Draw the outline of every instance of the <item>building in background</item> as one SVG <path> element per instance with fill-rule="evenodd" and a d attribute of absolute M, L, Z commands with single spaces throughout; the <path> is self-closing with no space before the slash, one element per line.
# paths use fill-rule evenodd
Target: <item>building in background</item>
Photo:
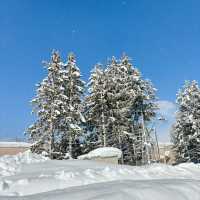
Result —
<path fill-rule="evenodd" d="M 160 161 L 161 163 L 170 164 L 174 164 L 175 162 L 175 155 L 172 147 L 173 147 L 171 143 L 159 143 L 159 149 L 160 157 Z"/>

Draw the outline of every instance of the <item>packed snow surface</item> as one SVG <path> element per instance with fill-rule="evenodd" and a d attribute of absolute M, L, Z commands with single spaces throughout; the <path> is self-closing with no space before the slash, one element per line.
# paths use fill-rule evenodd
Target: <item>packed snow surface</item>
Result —
<path fill-rule="evenodd" d="M 19 153 L 18 155 L 14 156 L 7 155 L 3 156 L 0 157 L 0 178 L 7 176 L 13 175 L 20 171 L 21 167 L 25 164 L 29 164 L 34 163 L 43 162 L 46 160 L 48 160 L 49 159 L 41 155 L 36 154 L 32 154 L 30 150 L 27 151 L 23 153 Z M 1 188 L 0 190 L 1 192 Z"/>
<path fill-rule="evenodd" d="M 183 164 L 176 166 L 172 166 L 161 164 L 157 164 L 140 167 L 133 167 L 129 166 L 99 163 L 95 161 L 81 160 L 49 160 L 45 157 L 39 155 L 31 154 L 29 151 L 15 156 L 8 156 L 0 157 L 0 200 L 72 200 L 70 199 L 79 200 L 131 200 L 167 200 L 171 199 L 180 200 L 200 200 L 200 165 L 196 165 L 191 163 Z"/>
<path fill-rule="evenodd" d="M 104 158 L 108 157 L 112 157 L 116 156 L 116 157 L 120 158 L 122 154 L 121 150 L 113 147 L 101 147 L 103 148 L 98 148 L 92 151 L 87 154 L 79 156 L 79 159 L 89 159 L 97 157 L 101 157 Z"/>

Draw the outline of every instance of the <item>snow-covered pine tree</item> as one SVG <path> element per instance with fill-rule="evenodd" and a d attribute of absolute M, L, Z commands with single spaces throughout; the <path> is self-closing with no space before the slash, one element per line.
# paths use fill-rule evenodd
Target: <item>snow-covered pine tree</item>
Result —
<path fill-rule="evenodd" d="M 92 147 L 104 146 L 107 146 L 107 136 L 108 132 L 107 129 L 108 115 L 107 111 L 108 111 L 107 99 L 106 94 L 107 96 L 107 78 L 101 64 L 97 64 L 91 72 L 91 74 L 88 85 L 88 94 L 85 99 L 84 104 L 85 115 L 87 120 L 87 132 L 88 132 L 87 136 L 88 142 L 94 144 L 92 145 L 88 144 Z"/>
<path fill-rule="evenodd" d="M 147 129 L 148 129 L 148 124 L 152 121 L 156 114 L 157 106 L 155 102 L 156 99 L 155 94 L 155 90 L 150 81 L 148 80 L 143 80 L 141 76 L 135 83 L 135 84 L 139 86 L 137 97 L 133 103 L 132 106 L 132 115 L 133 125 L 135 135 L 134 142 L 134 146 L 136 154 L 136 161 L 141 160 L 142 164 L 146 164 L 150 162 L 152 158 L 152 147 L 153 149 L 152 139 L 150 133 Z"/>
<path fill-rule="evenodd" d="M 149 80 L 143 80 L 138 70 L 132 66 L 128 57 L 124 55 L 120 60 L 117 60 L 113 57 L 107 64 L 104 71 L 102 66 L 96 66 L 91 75 L 89 86 L 89 94 L 85 100 L 85 107 L 88 126 L 87 127 L 89 138 L 95 139 L 93 141 L 89 141 L 90 145 L 93 148 L 100 146 L 112 146 L 120 148 L 123 152 L 124 157 L 123 159 L 126 163 L 133 164 L 137 159 L 139 160 L 146 159 L 148 142 L 146 138 L 150 138 L 144 129 L 146 128 L 144 124 L 152 120 L 155 115 L 156 106 L 155 102 L 155 90 Z"/>
<path fill-rule="evenodd" d="M 70 53 L 67 61 L 63 66 L 62 74 L 63 80 L 63 94 L 65 98 L 65 102 L 63 106 L 65 112 L 63 114 L 62 112 L 62 117 L 61 122 L 59 128 L 62 133 L 62 142 L 61 146 L 62 152 L 67 152 L 69 153 L 69 157 L 74 157 L 78 153 L 74 151 L 77 149 L 77 145 L 79 145 L 78 138 L 81 134 L 83 132 L 81 124 L 85 123 L 85 119 L 83 115 L 82 114 L 83 109 L 82 104 L 82 97 L 84 93 L 84 88 L 85 82 L 81 80 L 80 70 L 76 64 L 76 60 L 74 54 Z"/>
<path fill-rule="evenodd" d="M 125 145 L 126 147 L 124 150 L 124 156 L 125 162 L 135 162 L 143 159 L 144 165 L 150 158 L 150 152 L 151 148 L 150 143 L 150 135 L 146 130 L 148 122 L 149 122 L 155 117 L 157 106 L 155 102 L 156 99 L 155 94 L 156 89 L 152 85 L 152 83 L 148 80 L 144 80 L 141 76 L 138 70 L 130 63 L 130 59 L 125 55 L 123 55 L 120 61 L 121 70 L 126 73 L 121 73 L 123 76 L 123 83 L 125 92 L 121 97 L 127 97 L 123 99 L 122 104 L 127 110 L 126 114 L 126 118 L 127 124 L 126 123 L 127 131 L 126 129 L 127 136 L 127 140 Z"/>
<path fill-rule="evenodd" d="M 127 111 L 121 106 L 119 99 L 121 98 L 125 98 L 121 92 L 122 90 L 125 91 L 120 70 L 117 62 L 115 58 L 113 58 L 112 61 L 107 64 L 106 70 L 105 71 L 101 65 L 96 65 L 91 75 L 89 84 L 89 93 L 85 100 L 85 113 L 88 125 L 87 128 L 88 135 L 87 138 L 94 139 L 89 141 L 91 148 L 102 146 L 113 146 L 121 148 L 123 131 L 126 121 L 121 114 Z"/>
<path fill-rule="evenodd" d="M 43 62 L 48 71 L 47 77 L 39 84 L 37 86 L 37 93 L 36 97 L 32 101 L 33 111 L 37 116 L 36 122 L 27 129 L 27 133 L 31 139 L 36 143 L 33 147 L 33 150 L 37 152 L 38 151 L 46 150 L 51 158 L 53 158 L 53 153 L 55 150 L 55 146 L 58 130 L 59 125 L 62 111 L 64 112 L 62 96 L 63 90 L 63 79 L 61 76 L 62 63 L 58 52 L 53 51 L 52 56 L 50 62 Z"/>
<path fill-rule="evenodd" d="M 182 162 L 188 162 L 186 161 L 194 162 L 196 163 L 200 161 L 200 89 L 197 82 L 195 81 L 191 81 L 193 82 L 186 81 L 186 82 L 182 89 L 178 92 L 177 96 L 177 100 L 178 110 L 176 116 L 176 120 L 175 124 L 174 124 L 171 132 L 171 136 L 174 147 L 174 148 L 176 155 L 176 159 L 177 163 Z"/>
<path fill-rule="evenodd" d="M 37 116 L 36 122 L 28 128 L 27 133 L 30 137 L 35 143 L 33 150 L 37 152 L 39 151 L 46 150 L 51 158 L 55 157 L 56 154 L 63 154 L 69 151 L 69 155 L 72 156 L 72 150 L 73 144 L 77 136 L 81 131 L 80 122 L 85 120 L 81 113 L 81 96 L 84 91 L 84 83 L 80 79 L 80 72 L 76 65 L 74 55 L 70 54 L 68 60 L 66 64 L 62 62 L 58 53 L 59 52 L 52 52 L 52 57 L 50 62 L 45 62 L 45 65 L 48 70 L 47 76 L 41 83 L 37 85 L 37 93 L 36 97 L 32 100 L 33 108 L 33 112 L 35 112 Z"/>
<path fill-rule="evenodd" d="M 116 106 L 120 108 L 117 112 L 119 117 L 121 117 L 121 125 L 123 122 L 123 127 L 119 128 L 123 131 L 120 131 L 120 136 L 121 140 L 119 140 L 121 144 L 120 145 L 123 152 L 123 162 L 127 164 L 133 164 L 134 160 L 133 135 L 134 137 L 135 133 L 133 132 L 132 115 L 131 110 L 133 102 L 134 102 L 137 97 L 138 92 L 138 88 L 137 87 L 133 87 L 133 72 L 135 72 L 135 70 L 130 62 L 130 59 L 124 54 L 120 60 L 118 62 L 118 73 L 119 71 L 118 78 L 119 76 L 118 81 L 122 83 L 119 85 L 120 89 L 117 93 L 120 94 L 118 99 L 117 101 L 120 106 Z"/>
<path fill-rule="evenodd" d="M 128 134 L 130 130 L 131 122 L 128 118 L 128 115 L 130 106 L 129 101 L 130 103 L 130 98 L 135 98 L 135 93 L 130 91 L 128 88 L 129 86 L 129 78 L 128 74 L 130 69 L 129 70 L 128 66 L 124 66 L 120 61 L 118 61 L 113 57 L 111 61 L 107 65 L 107 67 L 105 71 L 106 74 L 109 79 L 107 89 L 108 89 L 108 93 L 107 98 L 110 106 L 109 107 L 109 135 L 109 145 L 112 146 L 120 148 L 124 153 L 124 151 L 127 141 L 127 134 Z M 123 157 L 122 159 L 122 163 L 124 161 Z"/>

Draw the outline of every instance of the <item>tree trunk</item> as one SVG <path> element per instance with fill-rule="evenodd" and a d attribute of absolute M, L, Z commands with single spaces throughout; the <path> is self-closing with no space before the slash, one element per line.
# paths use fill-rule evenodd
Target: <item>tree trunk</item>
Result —
<path fill-rule="evenodd" d="M 102 127 L 103 141 L 103 146 L 106 147 L 107 145 L 106 137 L 105 124 L 104 111 L 102 111 Z"/>
<path fill-rule="evenodd" d="M 142 139 L 143 143 L 142 145 L 143 147 L 141 148 L 144 148 L 144 143 L 145 145 L 145 151 L 143 155 L 143 159 L 142 157 L 143 161 L 143 164 L 150 164 L 150 156 L 148 144 L 147 141 L 148 143 L 147 136 L 144 123 L 144 119 L 143 112 L 141 118 L 142 116 L 142 135 L 143 135 Z"/>
<path fill-rule="evenodd" d="M 70 132 L 69 137 L 69 157 L 72 158 L 72 136 Z"/>
<path fill-rule="evenodd" d="M 54 137 L 53 128 L 53 124 L 51 121 L 50 128 L 50 140 L 49 149 L 50 159 L 53 159 L 54 145 Z"/>
<path fill-rule="evenodd" d="M 121 130 L 118 126 L 118 132 L 119 130 L 118 135 L 119 146 L 122 153 L 121 156 L 121 164 L 124 164 L 124 160 L 122 147 L 121 134 Z"/>

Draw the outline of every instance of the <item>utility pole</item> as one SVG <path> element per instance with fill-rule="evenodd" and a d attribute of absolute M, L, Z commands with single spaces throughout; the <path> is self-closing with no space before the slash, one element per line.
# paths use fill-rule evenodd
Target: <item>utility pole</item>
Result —
<path fill-rule="evenodd" d="M 142 152 L 144 148 L 143 159 L 142 157 L 143 163 L 144 164 L 150 164 L 150 158 L 149 145 L 148 147 L 149 143 L 148 145 L 149 142 L 146 130 L 145 131 L 144 116 L 142 111 L 141 116 L 142 123 L 141 121 L 142 127 L 142 142 L 143 140 L 142 145 Z"/>
<path fill-rule="evenodd" d="M 156 128 L 154 128 L 154 132 L 156 141 L 157 151 L 158 155 L 158 159 L 160 162 L 160 151 L 158 141 L 157 135 Z"/>

